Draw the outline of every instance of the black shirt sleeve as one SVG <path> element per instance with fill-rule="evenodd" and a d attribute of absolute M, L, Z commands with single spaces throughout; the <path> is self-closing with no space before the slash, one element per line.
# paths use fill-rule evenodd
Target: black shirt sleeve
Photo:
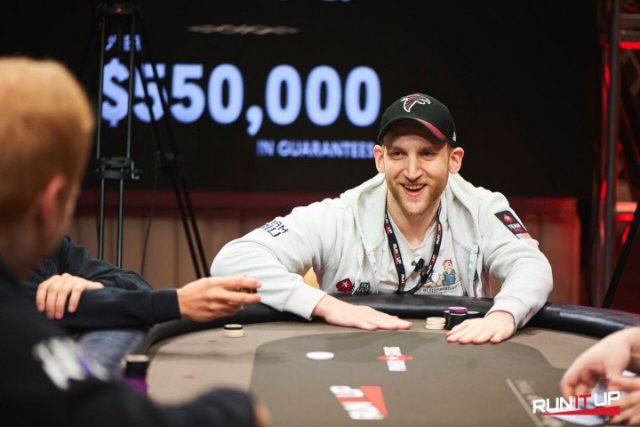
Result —
<path fill-rule="evenodd" d="M 53 275 L 67 273 L 104 284 L 106 288 L 84 291 L 75 313 L 65 313 L 63 319 L 54 321 L 71 333 L 80 333 L 88 330 L 129 328 L 146 329 L 157 323 L 180 318 L 180 314 L 176 289 L 169 289 L 153 291 L 148 283 L 136 273 L 120 269 L 106 262 L 92 258 L 84 247 L 74 244 L 69 237 L 65 236 L 55 253 L 45 260 L 31 272 L 24 284 L 35 307 L 35 297 L 38 285 Z"/>
<path fill-rule="evenodd" d="M 146 289 L 130 290 L 125 290 L 117 288 L 106 288 L 102 289 L 84 291 L 75 313 L 66 313 L 62 319 L 53 321 L 71 333 L 81 333 L 88 330 L 129 328 L 144 329 L 152 327 L 154 324 L 170 320 L 175 320 L 181 317 L 178 304 L 177 293 L 176 289 L 167 289 L 151 291 Z M 35 308 L 35 296 L 37 288 L 29 284 L 24 284 L 25 290 L 32 300 Z"/>
<path fill-rule="evenodd" d="M 152 288 L 138 273 L 121 269 L 107 262 L 91 257 L 86 248 L 75 244 L 68 236 L 64 236 L 56 252 L 46 259 L 35 269 L 31 272 L 27 279 L 27 283 L 37 286 L 46 279 L 55 275 L 66 273 L 89 280 L 102 283 L 106 287 L 113 287 L 127 290 L 146 289 Z"/>

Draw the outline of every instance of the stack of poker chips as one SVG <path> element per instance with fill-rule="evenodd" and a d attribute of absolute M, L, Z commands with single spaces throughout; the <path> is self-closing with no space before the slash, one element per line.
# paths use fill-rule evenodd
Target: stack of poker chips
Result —
<path fill-rule="evenodd" d="M 468 311 L 466 307 L 453 306 L 444 311 L 445 315 L 446 322 L 445 329 L 450 330 L 456 326 L 462 323 L 467 317 L 467 313 Z"/>
<path fill-rule="evenodd" d="M 450 330 L 463 322 L 468 319 L 477 318 L 481 317 L 480 312 L 476 311 L 471 311 L 464 307 L 458 306 L 454 306 L 444 310 L 445 322 L 445 329 Z"/>
<path fill-rule="evenodd" d="M 141 394 L 146 395 L 147 393 L 148 387 L 146 378 L 150 360 L 149 356 L 142 354 L 131 354 L 126 356 L 123 360 L 124 366 L 124 382 L 132 389 Z"/>
<path fill-rule="evenodd" d="M 444 317 L 427 317 L 426 322 L 425 329 L 441 330 L 445 328 L 445 324 L 446 320 Z"/>
<path fill-rule="evenodd" d="M 242 325 L 240 324 L 225 324 L 223 330 L 223 335 L 228 338 L 239 338 L 244 337 L 244 330 Z"/>

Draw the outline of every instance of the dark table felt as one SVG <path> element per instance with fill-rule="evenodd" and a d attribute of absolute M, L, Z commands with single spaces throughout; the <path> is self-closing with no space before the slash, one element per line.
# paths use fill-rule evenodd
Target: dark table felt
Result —
<path fill-rule="evenodd" d="M 169 339 L 154 345 L 151 350 L 153 357 L 149 374 L 150 396 L 161 403 L 176 403 L 185 401 L 212 387 L 230 386 L 252 391 L 272 412 L 273 426 L 331 426 L 369 424 L 380 426 L 422 426 L 426 425 L 485 426 L 537 426 L 550 419 L 531 415 L 531 399 L 540 397 L 553 399 L 559 395 L 558 384 L 563 372 L 575 357 L 595 342 L 593 338 L 575 334 L 527 327 L 509 341 L 498 345 L 464 346 L 446 343 L 443 331 L 424 330 L 424 320 L 415 320 L 412 330 L 397 332 L 384 331 L 368 332 L 316 323 L 281 322 L 245 325 L 246 336 L 242 338 L 225 338 L 221 328 L 191 333 Z M 329 389 L 332 385 L 345 385 L 355 388 L 365 385 L 381 386 L 389 415 L 384 421 L 352 421 Z M 407 372 L 390 372 L 385 362 L 378 359 L 390 345 L 400 347 L 403 354 L 414 358 L 406 362 Z M 333 360 L 319 361 L 308 359 L 305 354 L 312 351 L 329 351 L 335 353 Z M 558 425 L 571 425 L 552 420 Z"/>

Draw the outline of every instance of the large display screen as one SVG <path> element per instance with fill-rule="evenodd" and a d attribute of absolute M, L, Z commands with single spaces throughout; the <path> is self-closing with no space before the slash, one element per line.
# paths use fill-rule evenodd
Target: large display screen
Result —
<path fill-rule="evenodd" d="M 96 24 L 104 14 L 106 34 L 104 46 L 101 156 L 125 156 L 127 114 L 131 90 L 132 131 L 130 156 L 141 171 L 140 180 L 126 184 L 135 187 L 152 187 L 156 168 L 156 135 L 166 148 L 171 140 L 181 155 L 187 180 L 193 189 L 236 192 L 257 191 L 340 192 L 376 174 L 371 153 L 381 113 L 391 101 L 409 93 L 423 92 L 438 98 L 450 108 L 457 126 L 458 143 L 466 150 L 462 175 L 477 184 L 512 195 L 590 197 L 592 160 L 597 128 L 598 64 L 596 1 L 515 3 L 503 1 L 485 2 L 464 1 L 268 0 L 201 1 L 185 0 L 178 2 L 145 1 L 129 3 L 140 7 L 131 39 L 129 13 L 101 14 L 103 4 L 113 11 L 113 2 L 96 2 L 90 6 L 75 2 L 76 11 L 58 11 L 49 5 L 50 20 L 60 19 L 53 33 L 70 32 L 75 25 L 84 28 L 85 39 L 66 37 L 64 52 L 56 39 L 43 34 L 37 40 L 15 39 L 24 46 L 49 44 L 51 56 L 83 56 L 83 80 L 96 95 L 99 29 Z M 16 6 L 17 20 L 24 19 L 24 26 L 11 22 L 5 32 L 27 32 L 34 19 L 28 19 L 26 7 Z M 129 88 L 129 51 L 136 48 L 139 70 Z M 96 48 L 86 48 L 89 39 L 96 41 Z M 11 51 L 11 43 L 5 41 L 5 50 Z"/>

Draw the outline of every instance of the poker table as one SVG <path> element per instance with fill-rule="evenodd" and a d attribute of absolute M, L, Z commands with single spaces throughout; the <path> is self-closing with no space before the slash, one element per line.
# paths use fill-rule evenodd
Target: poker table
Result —
<path fill-rule="evenodd" d="M 425 317 L 440 316 L 448 306 L 462 306 L 484 313 L 492 306 L 492 300 L 462 297 L 397 295 L 389 296 L 376 295 L 340 298 L 351 303 L 366 305 L 413 321 L 413 327 L 406 331 L 365 331 L 328 325 L 320 321 L 307 321 L 287 313 L 281 313 L 263 305 L 247 306 L 234 316 L 207 323 L 175 321 L 156 326 L 147 337 L 142 349 L 152 357 L 148 376 L 150 395 L 158 403 L 171 404 L 184 402 L 213 387 L 234 387 L 250 391 L 268 407 L 275 426 L 334 426 L 372 424 L 379 426 L 514 426 L 575 425 L 547 416 L 533 415 L 532 399 L 549 398 L 553 402 L 559 395 L 558 385 L 563 372 L 577 356 L 603 336 L 628 326 L 640 325 L 640 316 L 625 312 L 562 304 L 548 304 L 512 339 L 497 345 L 462 345 L 446 343 L 443 330 L 425 330 Z M 227 323 L 243 323 L 245 336 L 240 338 L 225 338 L 222 328 Z"/>

